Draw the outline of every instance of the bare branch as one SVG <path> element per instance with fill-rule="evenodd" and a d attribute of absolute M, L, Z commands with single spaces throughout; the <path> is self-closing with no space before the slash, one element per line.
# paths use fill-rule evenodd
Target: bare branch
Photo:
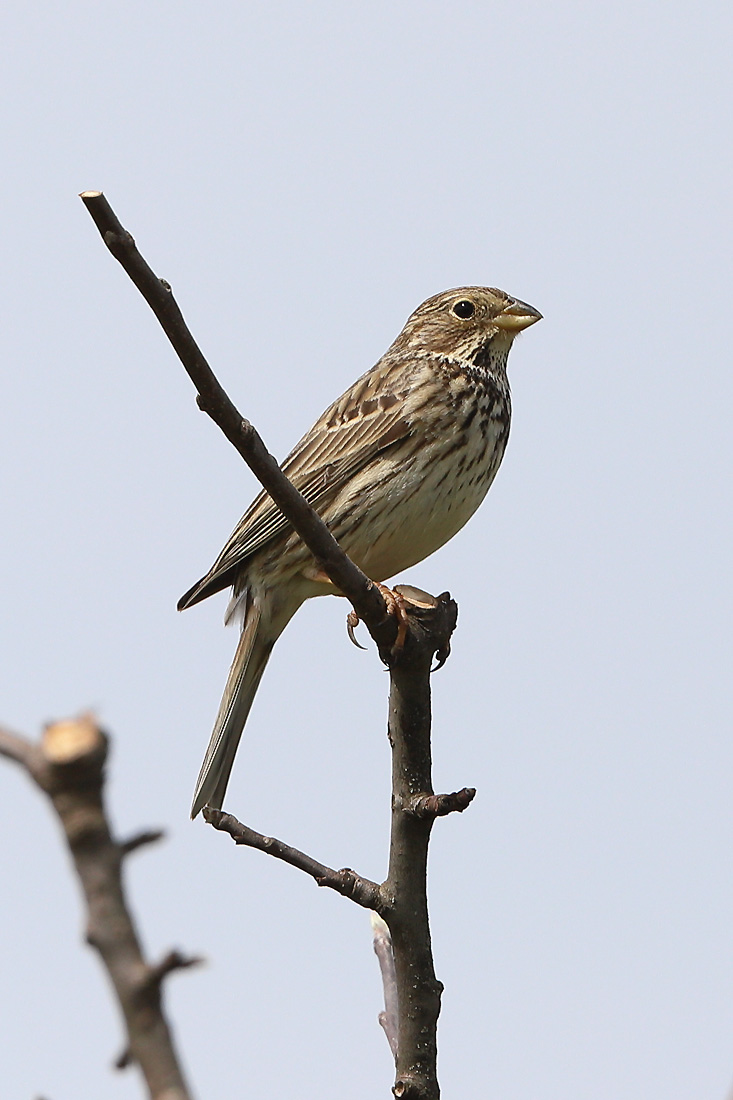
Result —
<path fill-rule="evenodd" d="M 129 1067 L 134 1061 L 129 1047 L 125 1047 L 118 1057 L 114 1060 L 113 1064 L 114 1068 L 121 1071 Z"/>
<path fill-rule="evenodd" d="M 164 979 L 169 975 L 178 970 L 185 969 L 201 965 L 204 961 L 202 957 L 192 956 L 186 956 L 176 950 L 171 950 L 157 965 L 149 966 L 143 980 L 140 985 L 140 990 L 145 990 L 151 987 L 160 987 Z"/>
<path fill-rule="evenodd" d="M 80 195 L 110 251 L 131 278 L 155 314 L 198 392 L 198 404 L 217 424 L 291 523 L 319 564 L 336 586 L 350 601 L 371 632 L 384 657 L 388 657 L 396 635 L 396 625 L 393 618 L 387 616 L 385 602 L 377 587 L 344 553 L 321 518 L 289 481 L 253 426 L 240 414 L 219 383 L 185 323 L 169 284 L 156 276 L 138 250 L 132 235 L 123 228 L 103 194 L 88 190 Z"/>
<path fill-rule="evenodd" d="M 446 813 L 466 807 L 473 797 L 471 788 L 449 795 L 432 794 L 430 731 L 431 724 L 430 663 L 435 652 L 446 649 L 457 620 L 457 606 L 447 593 L 406 607 L 411 622 L 404 647 L 394 657 L 390 669 L 391 689 L 388 733 L 393 752 L 393 787 L 389 874 L 382 886 L 360 879 L 351 871 L 335 871 L 281 842 L 257 833 L 221 811 L 204 810 L 206 819 L 241 843 L 267 852 L 312 875 L 319 884 L 328 885 L 381 915 L 389 927 L 393 950 L 398 1009 L 395 1097 L 405 1100 L 438 1100 L 436 1033 L 442 987 L 434 972 L 427 906 L 427 853 L 432 824 L 439 811 Z M 366 885 L 366 891 L 354 890 L 353 883 Z M 388 1024 L 385 1010 L 383 1026 Z"/>
<path fill-rule="evenodd" d="M 349 868 L 335 870 L 277 839 L 260 834 L 238 821 L 234 816 L 206 806 L 203 811 L 206 821 L 215 828 L 228 833 L 237 844 L 255 848 L 283 861 L 313 877 L 317 885 L 328 887 L 366 908 L 380 911 L 384 905 L 379 885 L 357 874 Z"/>
<path fill-rule="evenodd" d="M 81 884 L 87 907 L 87 941 L 97 949 L 111 980 L 124 1017 L 128 1041 L 125 1053 L 116 1061 L 120 1067 L 134 1061 L 140 1066 L 151 1100 L 191 1100 L 162 1006 L 161 983 L 166 974 L 195 962 L 173 952 L 155 967 L 146 963 L 124 893 L 121 870 L 125 848 L 112 838 L 103 803 L 104 769 L 109 741 L 90 714 L 80 718 L 47 725 L 40 746 L 0 729 L 0 753 L 23 764 L 31 778 L 49 798 L 59 818 Z M 150 842 L 153 833 L 140 833 L 132 847 Z"/>
<path fill-rule="evenodd" d="M 0 755 L 5 757 L 28 768 L 35 759 L 38 753 L 37 747 L 18 734 L 14 733 L 3 727 L 0 727 Z"/>
<path fill-rule="evenodd" d="M 239 413 L 220 386 L 186 326 L 167 283 L 157 278 L 139 253 L 130 234 L 123 229 L 101 192 L 85 192 L 81 196 L 107 245 L 153 309 L 199 393 L 199 406 L 211 416 L 247 463 L 334 584 L 350 600 L 358 616 L 364 620 L 391 674 L 389 735 L 393 750 L 392 824 L 388 878 L 381 888 L 348 870 L 334 871 L 281 842 L 260 835 L 218 811 L 206 815 L 211 824 L 228 832 L 239 842 L 266 851 L 310 874 L 318 881 L 381 913 L 389 925 L 394 953 L 399 1006 L 399 1045 L 394 1096 L 414 1100 L 437 1100 L 439 1093 L 436 1071 L 436 1032 L 442 986 L 435 978 L 429 932 L 426 887 L 428 841 L 434 816 L 464 808 L 469 803 L 468 790 L 435 797 L 432 790 L 430 736 L 430 668 L 434 655 L 439 669 L 450 653 L 450 638 L 456 624 L 457 608 L 447 592 L 436 598 L 415 589 L 401 589 L 411 623 L 403 645 L 396 647 L 397 616 L 387 616 L 385 602 L 374 584 L 347 558 L 318 516 L 286 478 L 252 426 Z"/>
<path fill-rule="evenodd" d="M 126 840 L 119 842 L 119 847 L 121 855 L 126 856 L 144 846 L 153 844 L 165 838 L 165 832 L 162 830 L 145 830 L 134 834 Z"/>

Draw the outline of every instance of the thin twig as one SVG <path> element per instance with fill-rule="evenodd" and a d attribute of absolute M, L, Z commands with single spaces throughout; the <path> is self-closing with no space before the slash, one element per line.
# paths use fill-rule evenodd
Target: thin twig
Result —
<path fill-rule="evenodd" d="M 165 832 L 162 830 L 145 830 L 134 834 L 126 840 L 119 842 L 120 851 L 123 856 L 127 856 L 142 847 L 156 843 L 165 837 Z"/>
<path fill-rule="evenodd" d="M 148 967 L 143 984 L 145 988 L 156 986 L 160 987 L 165 978 L 176 971 L 201 965 L 204 961 L 202 957 L 196 956 L 186 956 L 176 950 L 172 950 L 158 963 Z"/>
<path fill-rule="evenodd" d="M 379 885 L 357 874 L 349 868 L 335 870 L 277 839 L 260 834 L 237 820 L 234 816 L 206 806 L 203 811 L 206 821 L 217 829 L 228 833 L 237 844 L 255 848 L 285 862 L 311 876 L 319 886 L 328 887 L 366 908 L 379 911 L 384 905 Z"/>
<path fill-rule="evenodd" d="M 11 731 L 4 727 L 0 727 L 0 755 L 17 763 L 29 769 L 39 760 L 40 755 L 37 747 L 18 734 Z"/>

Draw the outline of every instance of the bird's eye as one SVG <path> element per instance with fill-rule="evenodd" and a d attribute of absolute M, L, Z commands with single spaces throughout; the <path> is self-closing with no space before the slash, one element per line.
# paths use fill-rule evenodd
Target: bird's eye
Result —
<path fill-rule="evenodd" d="M 475 304 L 469 300 L 463 299 L 454 303 L 452 307 L 452 311 L 459 319 L 469 319 L 475 314 Z"/>

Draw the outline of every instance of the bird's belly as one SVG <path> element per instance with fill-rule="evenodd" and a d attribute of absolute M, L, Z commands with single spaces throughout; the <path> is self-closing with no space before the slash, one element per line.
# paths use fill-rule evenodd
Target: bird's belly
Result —
<path fill-rule="evenodd" d="M 490 487 L 502 458 L 506 439 L 504 430 L 497 424 L 495 428 L 451 451 L 445 441 L 433 447 L 423 446 L 410 464 L 397 466 L 392 460 L 382 459 L 383 469 L 366 471 L 363 484 L 350 484 L 347 514 L 360 514 L 359 525 L 344 523 L 342 531 L 333 530 L 346 551 L 368 576 L 382 582 L 423 560 L 442 546 L 460 530 L 480 505 Z"/>

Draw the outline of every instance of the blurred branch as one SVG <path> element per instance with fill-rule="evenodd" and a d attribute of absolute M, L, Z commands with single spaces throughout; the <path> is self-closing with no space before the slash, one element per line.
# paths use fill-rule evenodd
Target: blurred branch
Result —
<path fill-rule="evenodd" d="M 17 734 L 3 727 L 0 727 L 0 755 L 22 765 L 30 772 L 42 764 L 42 756 L 38 747 Z"/>
<path fill-rule="evenodd" d="M 124 841 L 120 841 L 119 845 L 122 855 L 128 855 L 142 847 L 155 843 L 164 838 L 165 834 L 163 830 L 144 830 L 135 834 Z"/>
<path fill-rule="evenodd" d="M 375 885 L 349 872 L 336 872 L 279 842 L 255 833 L 227 815 L 207 817 L 213 825 L 237 835 L 238 842 L 266 850 L 364 905 L 365 889 L 389 926 L 392 938 L 399 1008 L 397 1074 L 393 1095 L 404 1100 L 437 1100 L 439 1093 L 436 1071 L 436 1033 L 442 987 L 434 973 L 429 930 L 426 887 L 428 843 L 434 817 L 466 807 L 475 793 L 469 788 L 451 795 L 433 795 L 431 776 L 430 728 L 431 724 L 430 676 L 433 657 L 441 667 L 450 652 L 450 639 L 457 620 L 457 606 L 447 592 L 436 598 L 414 589 L 401 589 L 410 626 L 403 644 L 395 644 L 398 633 L 397 617 L 388 615 L 385 601 L 374 583 L 345 555 L 319 516 L 290 483 L 252 425 L 241 416 L 220 385 L 188 329 L 168 283 L 155 275 L 101 193 L 89 190 L 80 195 L 105 242 L 150 305 L 198 391 L 198 405 L 218 424 L 338 589 L 350 600 L 359 618 L 363 619 L 390 673 L 389 736 L 393 751 L 392 821 L 388 878 L 373 894 Z"/>
<path fill-rule="evenodd" d="M 21 764 L 38 787 L 48 796 L 61 824 L 83 892 L 87 909 L 86 941 L 98 951 L 111 980 L 127 1029 L 127 1050 L 117 1063 L 120 1067 L 135 1061 L 141 1069 L 151 1100 L 191 1100 L 162 1005 L 162 981 L 170 972 L 198 962 L 173 951 L 155 966 L 145 960 L 122 886 L 123 857 L 133 848 L 150 842 L 154 833 L 139 834 L 136 843 L 119 844 L 112 838 L 104 807 L 104 771 L 109 741 L 90 715 L 77 719 L 58 722 L 46 727 L 40 745 L 0 728 L 0 754 Z"/>

